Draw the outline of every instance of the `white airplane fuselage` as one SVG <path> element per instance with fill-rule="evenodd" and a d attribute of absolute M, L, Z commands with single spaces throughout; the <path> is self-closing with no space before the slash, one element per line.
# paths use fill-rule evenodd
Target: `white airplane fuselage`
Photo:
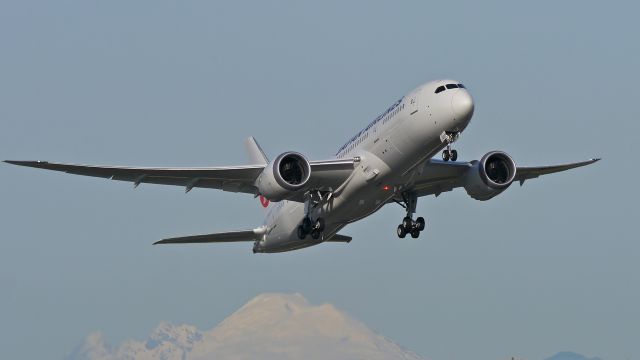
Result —
<path fill-rule="evenodd" d="M 333 197 L 322 205 L 312 208 L 306 213 L 304 203 L 285 200 L 269 204 L 263 226 L 261 239 L 254 244 L 254 252 L 280 252 L 298 249 L 318 244 L 328 239 L 346 225 L 370 215 L 392 200 L 402 189 L 387 184 L 407 183 L 418 165 L 430 159 L 448 145 L 442 136 L 448 133 L 460 134 L 470 122 L 474 109 L 473 99 L 465 87 L 452 88 L 436 93 L 436 89 L 449 84 L 461 84 L 453 80 L 440 80 L 424 84 L 400 99 L 349 141 L 336 154 L 335 158 L 359 158 L 355 170 L 339 189 L 334 189 Z M 325 220 L 325 229 L 320 239 L 312 239 L 309 235 L 301 240 L 296 231 L 303 218 L 307 215 L 314 219 L 321 217 Z"/>

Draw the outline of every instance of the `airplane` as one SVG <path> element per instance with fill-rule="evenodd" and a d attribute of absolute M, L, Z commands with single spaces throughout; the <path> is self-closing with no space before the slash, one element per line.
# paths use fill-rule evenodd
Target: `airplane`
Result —
<path fill-rule="evenodd" d="M 339 148 L 334 157 L 326 160 L 312 161 L 299 152 L 287 151 L 270 160 L 253 137 L 246 138 L 245 145 L 251 165 L 219 167 L 169 168 L 105 166 L 65 164 L 42 161 L 4 161 L 11 164 L 130 182 L 136 187 L 143 183 L 182 186 L 187 193 L 194 188 L 207 188 L 251 194 L 267 209 L 263 225 L 252 229 L 163 239 L 153 244 L 217 243 L 224 242 L 253 242 L 253 253 L 275 253 L 296 250 L 326 242 L 350 243 L 352 237 L 337 233 L 345 226 L 373 214 L 387 204 L 397 203 L 405 209 L 405 215 L 396 230 L 398 238 L 418 238 L 426 225 L 424 217 L 414 218 L 418 198 L 430 195 L 438 195 L 462 187 L 472 199 L 486 201 L 500 194 L 516 181 L 523 185 L 526 180 L 595 163 L 598 159 L 552 166 L 518 167 L 510 156 L 502 151 L 490 151 L 478 160 L 457 162 L 458 154 L 453 145 L 470 122 L 474 111 L 474 100 L 464 84 L 451 79 L 427 82 L 400 98 Z M 442 159 L 433 158 L 441 151 Z"/>

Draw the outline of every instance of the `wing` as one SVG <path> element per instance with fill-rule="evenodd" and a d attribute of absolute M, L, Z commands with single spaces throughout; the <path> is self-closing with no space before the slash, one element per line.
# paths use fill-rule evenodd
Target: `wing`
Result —
<path fill-rule="evenodd" d="M 438 196 L 440 193 L 450 191 L 456 188 L 464 186 L 464 176 L 467 170 L 473 166 L 473 162 L 448 162 L 432 159 L 416 172 L 414 177 L 409 182 L 409 187 L 420 196 L 434 195 Z M 535 167 L 517 167 L 514 181 L 519 181 L 522 186 L 525 180 L 536 178 L 539 176 L 563 171 L 592 164 L 601 159 L 591 159 L 586 161 L 559 165 Z"/>
<path fill-rule="evenodd" d="M 134 167 L 102 166 L 53 163 L 42 161 L 4 161 L 11 164 L 63 172 L 72 174 L 106 178 L 116 180 L 133 182 L 135 186 L 144 183 L 183 186 L 188 193 L 193 187 L 220 189 L 220 190 L 255 194 L 257 191 L 254 185 L 255 180 L 264 168 L 264 165 L 257 165 L 226 167 L 196 168 L 168 168 Z"/>
<path fill-rule="evenodd" d="M 123 167 L 117 166 L 102 166 L 54 163 L 43 161 L 11 161 L 7 160 L 6 163 L 17 165 L 64 172 L 72 174 L 106 178 L 114 180 L 133 182 L 136 187 L 142 183 L 183 186 L 187 192 L 194 188 L 206 188 L 217 189 L 225 191 L 246 193 L 257 195 L 259 190 L 254 185 L 257 178 L 267 165 L 262 164 L 258 165 L 220 167 L 184 168 Z M 354 159 L 341 160 L 311 161 L 310 165 L 312 170 L 308 188 L 323 190 L 336 188 L 346 180 L 353 170 Z M 303 201 L 303 194 L 293 194 L 292 201 Z"/>
<path fill-rule="evenodd" d="M 525 180 L 536 178 L 542 175 L 550 174 L 588 165 L 596 162 L 601 159 L 591 159 L 586 161 L 574 163 L 558 165 L 537 167 L 518 167 L 516 173 L 514 181 L 519 181 L 522 186 Z"/>
<path fill-rule="evenodd" d="M 155 242 L 154 245 L 159 244 L 175 244 L 198 243 L 210 243 L 233 242 L 252 242 L 257 240 L 257 233 L 253 230 L 247 230 L 245 231 L 238 231 L 189 236 L 169 238 Z"/>

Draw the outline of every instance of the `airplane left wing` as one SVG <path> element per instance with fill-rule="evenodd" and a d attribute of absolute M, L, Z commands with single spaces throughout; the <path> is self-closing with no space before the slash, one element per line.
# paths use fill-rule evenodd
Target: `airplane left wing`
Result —
<path fill-rule="evenodd" d="M 522 186 L 525 180 L 536 178 L 542 175 L 544 175 L 563 171 L 592 164 L 600 160 L 601 159 L 591 159 L 586 161 L 574 163 L 559 165 L 550 166 L 534 167 L 518 167 L 514 181 L 519 181 Z"/>
<path fill-rule="evenodd" d="M 413 178 L 409 181 L 408 188 L 415 192 L 418 197 L 432 195 L 436 195 L 453 190 L 454 188 L 465 187 L 465 181 L 464 177 L 477 161 L 465 162 L 454 162 L 432 159 L 425 164 L 422 168 L 417 170 Z M 518 182 L 522 185 L 525 180 L 532 179 L 544 175 L 563 171 L 592 164 L 601 159 L 591 159 L 589 160 L 580 162 L 549 166 L 531 167 L 517 167 L 513 181 Z"/>

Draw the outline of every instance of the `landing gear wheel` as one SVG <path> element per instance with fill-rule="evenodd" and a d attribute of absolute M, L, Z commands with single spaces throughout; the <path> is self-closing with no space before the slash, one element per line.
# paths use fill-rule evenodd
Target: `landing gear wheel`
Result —
<path fill-rule="evenodd" d="M 419 231 L 423 231 L 425 228 L 425 221 L 423 217 L 418 217 L 416 220 L 416 227 L 418 230 Z"/>
<path fill-rule="evenodd" d="M 405 238 L 406 234 L 406 231 L 403 225 L 398 225 L 397 230 L 397 236 L 400 238 Z"/>
<path fill-rule="evenodd" d="M 324 231 L 325 227 L 325 222 L 323 218 L 318 218 L 316 221 L 315 225 L 315 229 L 319 230 L 320 232 Z"/>
<path fill-rule="evenodd" d="M 458 156 L 457 150 L 451 150 L 451 152 L 450 157 L 451 161 L 456 161 Z"/>
<path fill-rule="evenodd" d="M 303 240 L 306 236 L 306 232 L 304 230 L 302 225 L 299 225 L 297 228 L 297 235 L 300 240 Z"/>
<path fill-rule="evenodd" d="M 408 216 L 404 218 L 402 222 L 402 226 L 404 227 L 405 231 L 406 232 L 410 231 L 410 230 L 413 226 L 413 221 L 410 216 L 409 218 Z"/>
<path fill-rule="evenodd" d="M 445 150 L 442 153 L 442 157 L 443 161 L 449 161 L 450 157 L 450 155 L 449 151 Z"/>
<path fill-rule="evenodd" d="M 412 238 L 418 238 L 420 234 L 420 232 L 417 228 L 412 230 L 411 231 L 410 233 Z"/>
<path fill-rule="evenodd" d="M 318 229 L 314 229 L 311 231 L 311 235 L 312 239 L 316 240 L 320 238 L 321 233 Z"/>
<path fill-rule="evenodd" d="M 305 217 L 302 221 L 302 228 L 305 234 L 309 233 L 312 229 L 312 223 L 310 218 L 309 217 Z"/>

